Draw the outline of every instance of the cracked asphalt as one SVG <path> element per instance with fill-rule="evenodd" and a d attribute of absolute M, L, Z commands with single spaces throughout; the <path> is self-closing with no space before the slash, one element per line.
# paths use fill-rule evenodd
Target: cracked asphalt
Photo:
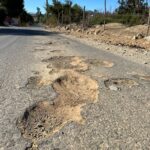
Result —
<path fill-rule="evenodd" d="M 150 69 L 145 65 L 133 62 L 105 51 L 101 50 L 95 48 L 66 37 L 62 37 L 61 34 L 49 32 L 39 27 L 30 27 L 26 28 L 12 27 L 7 28 L 3 27 L 0 27 L 0 150 L 26 150 L 28 149 L 51 150 L 112 150 L 116 149 L 123 150 L 150 150 L 150 76 Z M 32 141 L 23 137 L 16 125 L 18 118 L 22 116 L 27 108 L 42 100 L 53 100 L 56 94 L 50 85 L 48 85 L 39 90 L 30 89 L 28 90 L 23 90 L 29 78 L 35 75 L 34 73 L 38 71 L 36 66 L 46 57 L 43 56 L 50 57 L 52 55 L 47 53 L 52 46 L 47 47 L 46 44 L 41 44 L 46 50 L 46 54 L 41 49 L 41 52 L 36 52 L 34 51 L 43 40 L 53 41 L 60 49 L 62 44 L 64 46 L 63 53 L 64 56 L 81 56 L 90 59 L 96 59 L 102 61 L 110 61 L 115 65 L 109 68 L 97 65 L 93 67 L 88 71 L 85 74 L 96 80 L 99 86 L 99 97 L 97 102 L 92 104 L 88 104 L 83 107 L 81 114 L 86 123 L 82 124 L 73 121 L 69 122 L 62 128 L 52 136 L 36 142 L 37 146 L 33 147 Z M 104 85 L 105 81 L 111 81 L 110 89 Z M 40 57 L 35 57 L 35 53 L 40 53 Z M 132 86 L 132 82 L 137 84 Z M 114 79 L 115 83 L 111 83 Z"/>

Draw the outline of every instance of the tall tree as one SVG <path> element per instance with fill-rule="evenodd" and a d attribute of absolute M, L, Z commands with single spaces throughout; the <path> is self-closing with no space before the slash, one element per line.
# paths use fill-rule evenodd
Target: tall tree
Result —
<path fill-rule="evenodd" d="M 20 15 L 24 8 L 24 0 L 1 0 L 1 5 L 7 8 L 8 12 L 8 15 L 12 17 L 16 17 Z"/>
<path fill-rule="evenodd" d="M 37 7 L 37 12 L 36 13 L 38 24 L 40 22 L 41 14 L 42 14 L 40 9 L 41 8 Z"/>
<path fill-rule="evenodd" d="M 127 7 L 126 2 L 125 0 L 118 0 L 119 6 L 116 11 L 120 14 L 122 14 L 126 12 L 126 5 Z"/>
<path fill-rule="evenodd" d="M 117 10 L 118 13 L 123 14 L 130 13 L 134 14 L 132 13 L 137 14 L 141 14 L 145 13 L 145 9 L 147 11 L 146 9 L 148 5 L 149 4 L 144 1 L 146 0 L 118 0 L 119 6 Z"/>
<path fill-rule="evenodd" d="M 48 18 L 48 7 L 49 5 L 48 0 L 46 0 L 46 18 Z"/>
<path fill-rule="evenodd" d="M 62 1 L 56 0 L 51 1 L 53 2 L 52 5 L 48 5 L 48 11 L 49 17 L 52 17 L 57 18 L 57 23 L 61 23 L 60 22 L 67 24 L 73 22 L 79 23 L 82 19 L 83 14 L 83 10 L 80 5 L 76 4 L 72 5 L 73 4 L 71 0 L 65 0 L 65 2 L 63 3 L 60 2 Z"/>
<path fill-rule="evenodd" d="M 82 6 L 77 5 L 79 4 L 74 4 L 72 7 L 72 21 L 75 22 L 80 22 L 81 18 L 82 20 L 83 11 L 81 7 Z"/>

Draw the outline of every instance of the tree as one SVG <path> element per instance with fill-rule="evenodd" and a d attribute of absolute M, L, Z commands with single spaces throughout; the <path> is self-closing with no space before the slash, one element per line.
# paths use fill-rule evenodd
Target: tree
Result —
<path fill-rule="evenodd" d="M 34 21 L 33 17 L 24 10 L 23 10 L 21 14 L 20 15 L 20 20 L 22 24 L 27 23 L 28 23 L 32 24 Z"/>
<path fill-rule="evenodd" d="M 23 11 L 24 5 L 24 1 L 22 0 L 12 0 L 14 1 L 10 0 L 1 0 L 1 5 L 7 8 L 8 12 L 8 15 L 11 17 L 18 17 L 21 13 Z"/>
<path fill-rule="evenodd" d="M 48 18 L 48 7 L 49 5 L 48 0 L 46 0 L 46 18 Z"/>
<path fill-rule="evenodd" d="M 60 1 L 55 0 L 51 1 L 53 2 L 52 5 L 49 5 L 48 10 L 48 11 L 51 16 L 53 15 L 57 18 L 57 22 L 59 25 L 60 22 L 62 9 L 62 5 Z"/>
<path fill-rule="evenodd" d="M 41 8 L 37 7 L 37 12 L 36 12 L 38 24 L 40 22 L 41 14 L 42 14 L 40 9 Z"/>
<path fill-rule="evenodd" d="M 75 22 L 80 22 L 82 18 L 83 12 L 82 8 L 80 8 L 82 7 L 77 4 L 74 4 L 72 8 L 72 21 Z"/>
<path fill-rule="evenodd" d="M 119 6 L 116 11 L 120 14 L 125 14 L 123 13 L 127 12 L 126 7 L 127 7 L 126 2 L 125 0 L 118 0 Z"/>
<path fill-rule="evenodd" d="M 72 15 L 72 1 L 70 0 L 65 0 L 65 3 L 63 7 L 64 9 L 64 19 L 66 23 L 71 23 Z"/>
<path fill-rule="evenodd" d="M 62 3 L 58 0 L 53 0 L 52 3 L 52 5 L 48 5 L 48 8 L 47 8 L 49 19 L 51 16 L 51 20 L 54 20 L 57 18 L 57 24 L 59 24 L 61 22 L 67 24 L 72 22 L 79 23 L 81 21 L 83 14 L 83 10 L 80 5 L 76 4 L 72 5 L 73 4 L 71 0 L 66 0 L 64 1 L 66 2 Z M 52 18 L 53 16 L 53 19 Z"/>
<path fill-rule="evenodd" d="M 4 21 L 7 14 L 7 9 L 5 7 L 1 6 L 0 7 L 0 25 L 2 25 Z"/>
<path fill-rule="evenodd" d="M 126 13 L 135 14 L 144 14 L 146 10 L 148 13 L 148 3 L 143 0 L 120 0 L 118 1 L 119 5 L 118 9 L 116 11 L 120 14 L 128 14 Z"/>

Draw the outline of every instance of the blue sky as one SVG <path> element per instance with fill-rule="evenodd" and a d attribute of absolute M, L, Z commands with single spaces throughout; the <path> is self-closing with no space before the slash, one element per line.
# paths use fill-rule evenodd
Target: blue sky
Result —
<path fill-rule="evenodd" d="M 85 5 L 87 10 L 93 10 L 95 9 L 103 11 L 104 7 L 103 4 L 104 6 L 103 2 L 104 4 L 104 0 L 71 0 L 74 2 L 72 3 L 77 3 L 81 5 L 82 6 L 84 6 Z M 25 9 L 29 12 L 36 12 L 36 8 L 39 7 L 44 14 L 45 10 L 44 12 L 45 1 L 47 0 L 25 0 Z M 111 9 L 111 11 L 115 9 L 118 5 L 117 1 L 119 0 L 107 0 L 107 8 L 110 12 Z M 52 2 L 53 1 L 49 0 L 50 5 Z M 62 1 L 64 0 L 60 0 Z"/>

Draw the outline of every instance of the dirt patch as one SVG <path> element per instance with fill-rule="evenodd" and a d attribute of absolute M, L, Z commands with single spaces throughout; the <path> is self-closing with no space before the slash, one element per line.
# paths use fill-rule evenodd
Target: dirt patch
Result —
<path fill-rule="evenodd" d="M 48 101 L 44 101 L 38 103 L 34 106 L 26 110 L 22 119 L 18 123 L 18 127 L 21 131 L 22 135 L 23 133 L 24 138 L 26 138 L 34 141 L 51 136 L 54 133 L 58 131 L 69 121 L 75 121 L 82 119 L 80 115 L 80 107 L 77 107 L 71 108 L 68 106 L 65 107 L 65 108 L 50 104 Z M 73 114 L 76 113 L 76 117 L 71 116 L 71 114 Z"/>
<path fill-rule="evenodd" d="M 77 71 L 81 71 L 79 70 L 85 71 L 89 69 L 89 67 L 87 63 L 85 62 L 85 58 L 83 57 L 73 57 L 70 63 L 73 67 L 78 68 Z"/>
<path fill-rule="evenodd" d="M 114 63 L 113 63 L 109 61 L 101 61 L 97 59 L 87 59 L 86 62 L 87 63 L 91 65 L 92 66 L 98 66 L 96 67 L 100 66 L 108 68 L 110 68 L 114 66 Z"/>
<path fill-rule="evenodd" d="M 114 66 L 114 63 L 107 61 L 102 61 L 95 59 L 88 59 L 84 57 L 70 56 L 54 56 L 56 57 L 52 57 L 46 60 L 42 60 L 45 62 L 47 62 L 50 64 L 46 67 L 57 70 L 62 69 L 72 69 L 76 71 L 86 71 L 90 68 L 88 67 L 93 67 L 93 66 L 97 67 L 101 66 L 103 67 L 110 68 Z"/>
<path fill-rule="evenodd" d="M 59 94 L 58 99 L 61 99 L 61 105 L 67 105 L 76 106 L 80 104 L 83 104 L 88 102 L 97 100 L 98 98 L 98 94 L 97 89 L 98 91 L 98 86 L 96 82 L 88 77 L 77 73 L 73 71 L 69 71 L 63 76 L 59 78 L 53 83 L 53 87 L 55 91 Z"/>
<path fill-rule="evenodd" d="M 88 66 L 87 64 L 83 62 L 83 58 L 82 57 L 66 56 L 56 56 L 42 61 L 47 62 L 50 64 L 46 67 L 50 68 L 55 69 L 61 70 L 59 69 L 72 69 L 76 71 L 84 71 L 88 70 Z"/>
<path fill-rule="evenodd" d="M 55 42 L 44 40 L 46 41 L 38 41 L 34 44 L 45 45 L 51 45 Z"/>
<path fill-rule="evenodd" d="M 123 88 L 124 87 L 133 88 L 131 87 L 136 86 L 139 84 L 137 82 L 131 79 L 125 78 L 111 78 L 113 79 L 109 79 L 105 81 L 104 82 L 105 85 L 108 89 L 113 90 L 118 90 Z"/>
<path fill-rule="evenodd" d="M 44 70 L 45 73 L 42 73 L 42 77 L 41 84 L 43 85 L 47 84 L 51 84 L 52 82 L 53 81 L 59 77 L 65 74 L 66 71 L 71 71 L 69 70 L 75 71 L 80 73 L 84 73 L 93 67 L 104 67 L 109 68 L 113 66 L 114 64 L 112 62 L 96 60 L 94 59 L 87 59 L 86 57 L 72 56 L 55 56 L 48 59 L 43 60 L 42 62 L 46 62 L 46 68 Z M 98 75 L 99 77 L 102 75 Z M 48 66 L 47 64 L 48 62 Z"/>
<path fill-rule="evenodd" d="M 52 85 L 54 89 L 58 94 L 57 98 L 52 101 L 53 102 L 46 101 L 42 101 L 27 109 L 24 114 L 23 117 L 18 120 L 17 125 L 21 132 L 24 138 L 31 139 L 29 140 L 36 141 L 48 137 L 59 131 L 65 124 L 71 121 L 75 121 L 76 122 L 81 123 L 84 121 L 80 113 L 81 113 L 82 106 L 83 106 L 87 103 L 94 103 L 97 101 L 99 92 L 97 82 L 86 76 L 80 74 L 73 71 L 68 71 L 65 75 L 60 77 L 56 80 L 54 81 Z"/>

